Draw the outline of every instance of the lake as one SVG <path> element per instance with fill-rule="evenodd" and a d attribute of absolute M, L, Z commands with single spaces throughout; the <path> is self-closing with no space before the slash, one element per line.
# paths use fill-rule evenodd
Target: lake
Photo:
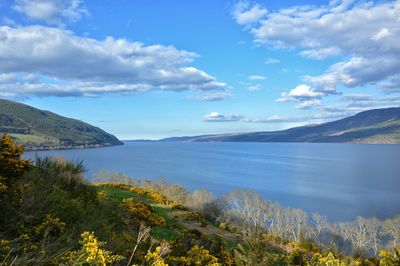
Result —
<path fill-rule="evenodd" d="M 201 143 L 179 142 L 127 142 L 122 146 L 93 149 L 45 151 L 37 152 L 39 156 L 60 156 L 70 159 L 83 160 L 88 170 L 87 176 L 89 180 L 93 174 L 101 170 L 121 172 L 134 178 L 143 178 L 153 180 L 164 176 L 168 181 L 181 184 L 190 190 L 205 189 L 219 195 L 237 188 L 247 188 L 258 192 L 266 198 L 285 206 L 300 208 L 310 212 L 318 212 L 329 217 L 332 221 L 351 220 L 358 216 L 385 218 L 400 214 L 400 145 L 317 144 L 311 143 Z M 27 152 L 24 157 L 33 158 L 36 152 Z"/>

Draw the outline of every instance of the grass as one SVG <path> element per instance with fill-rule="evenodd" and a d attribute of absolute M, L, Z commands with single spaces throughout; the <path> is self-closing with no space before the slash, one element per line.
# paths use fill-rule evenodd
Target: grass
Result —
<path fill-rule="evenodd" d="M 10 135 L 14 138 L 20 143 L 33 143 L 38 144 L 47 142 L 52 140 L 41 136 L 29 134 L 21 134 L 11 133 Z"/>
<path fill-rule="evenodd" d="M 180 235 L 180 230 L 185 228 L 181 224 L 177 223 L 174 219 L 171 218 L 171 214 L 172 210 L 169 206 L 161 204 L 152 203 L 152 201 L 148 198 L 128 190 L 124 190 L 116 188 L 108 187 L 96 187 L 96 191 L 105 191 L 108 197 L 118 201 L 122 202 L 123 199 L 132 198 L 138 201 L 149 203 L 152 207 L 155 214 L 164 218 L 166 222 L 166 226 L 158 226 L 152 227 L 151 231 L 151 235 L 156 238 L 160 240 L 173 240 L 177 239 Z"/>
<path fill-rule="evenodd" d="M 152 227 L 151 231 L 151 235 L 155 238 L 159 240 L 169 240 L 167 241 L 176 240 L 180 235 L 181 234 L 177 231 L 170 228 L 157 226 L 156 227 Z"/>
<path fill-rule="evenodd" d="M 158 239 L 169 240 L 174 240 L 178 238 L 180 234 L 179 231 L 185 228 L 180 224 L 175 221 L 171 216 L 172 209 L 169 206 L 161 204 L 151 204 L 155 214 L 164 218 L 167 224 L 163 227 L 153 227 L 151 233 L 154 237 Z"/>
<path fill-rule="evenodd" d="M 115 200 L 122 202 L 122 200 L 129 198 L 133 198 L 138 201 L 149 203 L 151 203 L 150 199 L 142 195 L 140 195 L 136 193 L 129 190 L 124 190 L 116 188 L 108 187 L 104 187 L 96 186 L 96 190 L 99 191 L 105 191 L 108 197 L 109 197 Z"/>

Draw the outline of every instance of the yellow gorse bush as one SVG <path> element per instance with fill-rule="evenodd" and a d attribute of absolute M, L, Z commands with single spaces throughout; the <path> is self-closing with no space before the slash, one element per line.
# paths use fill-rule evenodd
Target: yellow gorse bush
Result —
<path fill-rule="evenodd" d="M 335 258 L 335 256 L 330 252 L 325 256 L 319 253 L 315 253 L 311 261 L 311 266 L 346 266 L 345 262 L 342 261 L 342 260 Z"/>
<path fill-rule="evenodd" d="M 202 246 L 194 245 L 188 252 L 186 256 L 187 257 L 181 257 L 181 261 L 186 265 L 203 265 L 214 266 L 218 266 L 218 260 L 215 256 L 211 255 L 209 251 Z"/>
<path fill-rule="evenodd" d="M 167 199 L 166 197 L 159 193 L 155 191 L 146 188 L 138 187 L 130 185 L 119 184 L 111 183 L 98 183 L 94 185 L 106 187 L 111 187 L 125 190 L 129 190 L 133 192 L 147 197 L 153 200 L 154 202 L 170 206 L 171 207 L 176 207 L 180 206 L 177 201 Z"/>
<path fill-rule="evenodd" d="M 168 264 L 164 262 L 164 261 L 160 254 L 161 252 L 161 247 L 157 247 L 154 252 L 151 252 L 150 249 L 145 257 L 146 262 L 150 263 L 149 264 L 149 265 L 156 266 L 168 266 Z"/>
<path fill-rule="evenodd" d="M 395 248 L 394 253 L 394 254 L 390 252 L 385 250 L 381 250 L 379 255 L 380 259 L 381 257 L 379 266 L 399 266 L 400 264 L 400 248 Z"/>
<path fill-rule="evenodd" d="M 155 215 L 152 208 L 149 204 L 142 202 L 137 201 L 132 198 L 127 198 L 129 199 L 124 199 L 121 205 L 122 208 L 126 211 L 129 216 L 132 216 L 133 220 L 133 221 L 137 221 L 137 217 L 138 218 L 146 223 L 150 225 L 160 226 L 164 226 L 166 223 L 165 219 L 162 217 Z"/>
<path fill-rule="evenodd" d="M 86 262 L 96 264 L 102 265 L 106 265 L 119 260 L 123 259 L 123 257 L 118 255 L 111 255 L 113 254 L 105 249 L 104 248 L 105 242 L 100 242 L 95 236 L 93 232 L 85 232 L 81 234 L 82 239 L 81 244 L 83 245 L 83 249 L 87 256 L 86 257 Z"/>
<path fill-rule="evenodd" d="M 56 217 L 51 214 L 47 214 L 43 222 L 39 225 L 35 227 L 35 231 L 37 235 L 46 235 L 52 233 L 63 233 L 65 230 L 66 224 Z"/>
<path fill-rule="evenodd" d="M 30 161 L 22 159 L 23 149 L 22 145 L 15 145 L 13 140 L 8 134 L 4 134 L 0 140 L 0 193 L 8 192 L 7 191 L 16 181 L 20 177 L 29 169 L 30 165 Z"/>
<path fill-rule="evenodd" d="M 54 264 L 61 265 L 99 265 L 103 266 L 110 265 L 114 262 L 116 262 L 124 259 L 124 257 L 119 255 L 114 255 L 109 251 L 104 248 L 106 242 L 102 242 L 98 240 L 93 232 L 87 232 L 87 231 L 81 234 L 82 240 L 79 242 L 82 246 L 81 250 L 68 252 L 61 258 L 61 261 L 54 261 Z"/>

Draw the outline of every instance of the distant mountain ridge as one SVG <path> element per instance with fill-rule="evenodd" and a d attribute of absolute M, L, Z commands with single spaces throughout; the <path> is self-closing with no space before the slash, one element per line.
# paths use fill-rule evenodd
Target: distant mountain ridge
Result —
<path fill-rule="evenodd" d="M 178 141 L 201 142 L 315 142 L 338 143 L 357 143 L 380 144 L 400 144 L 400 107 L 391 107 L 393 108 L 376 109 L 365 111 L 349 117 L 335 121 L 321 124 L 297 127 L 279 131 L 270 131 L 232 134 L 227 134 L 207 135 L 187 137 L 176 137 L 163 139 L 160 141 Z"/>
<path fill-rule="evenodd" d="M 86 148 L 108 146 L 119 145 L 124 144 L 114 136 L 106 132 L 99 128 L 78 120 L 64 117 L 51 112 L 42 110 L 23 104 L 6 100 L 0 99 L 0 136 L 4 133 L 8 133 L 19 143 L 23 144 L 26 150 L 64 149 L 73 148 Z"/>

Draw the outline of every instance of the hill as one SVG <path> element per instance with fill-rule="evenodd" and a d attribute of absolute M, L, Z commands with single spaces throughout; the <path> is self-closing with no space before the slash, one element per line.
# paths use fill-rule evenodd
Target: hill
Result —
<path fill-rule="evenodd" d="M 195 136 L 191 137 L 177 137 L 164 139 L 160 141 L 184 141 L 207 142 L 315 142 L 338 143 L 358 143 L 381 144 L 400 144 L 400 107 L 396 108 L 391 108 L 368 110 L 340 120 L 316 125 L 310 125 L 292 128 L 280 131 L 253 132 L 249 133 L 228 134 Z"/>
<path fill-rule="evenodd" d="M 19 143 L 23 144 L 26 150 L 49 149 L 84 148 L 119 145 L 123 144 L 114 136 L 107 133 L 101 129 L 78 120 L 67 118 L 48 111 L 40 110 L 27 105 L 6 100 L 0 99 L 0 135 L 3 133 L 8 133 Z"/>

